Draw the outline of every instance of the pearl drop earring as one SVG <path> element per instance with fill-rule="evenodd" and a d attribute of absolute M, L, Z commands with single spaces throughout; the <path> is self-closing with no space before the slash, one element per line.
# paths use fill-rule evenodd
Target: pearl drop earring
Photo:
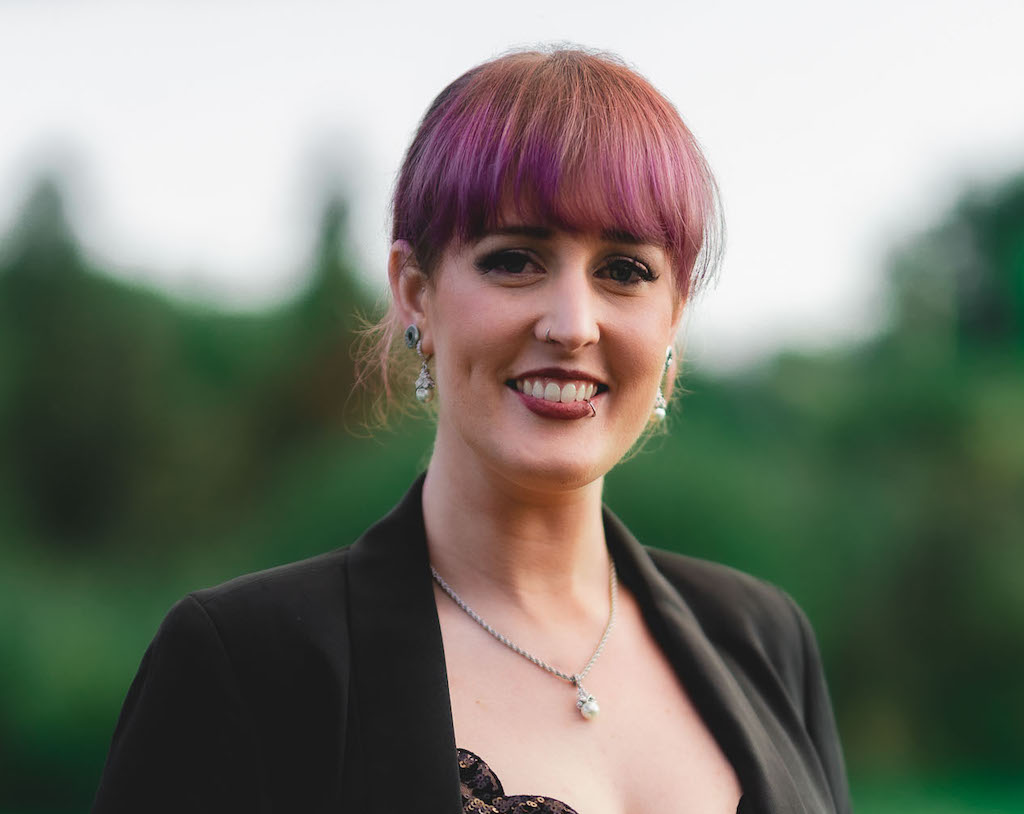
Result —
<path fill-rule="evenodd" d="M 428 357 L 422 352 L 422 339 L 420 331 L 416 324 L 410 324 L 404 333 L 404 340 L 407 347 L 415 350 L 421 360 L 421 367 L 414 386 L 416 399 L 423 403 L 427 403 L 432 400 L 436 386 L 428 366 Z"/>
<path fill-rule="evenodd" d="M 652 413 L 653 418 L 659 422 L 664 421 L 666 417 L 668 405 L 660 381 L 658 388 Z M 666 357 L 663 369 L 662 380 L 668 371 L 673 357 L 673 351 L 671 346 L 667 346 Z"/>

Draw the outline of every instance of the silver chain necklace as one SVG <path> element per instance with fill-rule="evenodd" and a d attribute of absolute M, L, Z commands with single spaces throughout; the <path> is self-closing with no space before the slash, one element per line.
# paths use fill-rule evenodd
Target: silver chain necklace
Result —
<path fill-rule="evenodd" d="M 507 647 L 553 675 L 572 684 L 577 690 L 576 707 L 585 719 L 590 720 L 597 716 L 600 710 L 596 698 L 583 687 L 582 682 L 602 652 L 615 621 L 617 598 L 617 576 L 613 561 L 611 561 L 609 578 L 610 610 L 608 620 L 602 636 L 595 650 L 582 670 L 575 674 L 566 673 L 554 667 L 523 649 L 492 627 L 460 598 L 431 564 L 430 568 L 433 578 L 439 586 L 461 609 L 490 634 Z"/>

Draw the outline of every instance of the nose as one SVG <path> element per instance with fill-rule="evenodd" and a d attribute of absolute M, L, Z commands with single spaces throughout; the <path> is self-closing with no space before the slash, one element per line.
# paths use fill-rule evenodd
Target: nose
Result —
<path fill-rule="evenodd" d="M 537 338 L 548 343 L 560 345 L 568 351 L 576 351 L 599 340 L 600 334 L 596 294 L 591 284 L 590 275 L 582 268 L 562 268 L 546 288 L 545 294 L 544 315 L 538 320 L 536 330 Z"/>

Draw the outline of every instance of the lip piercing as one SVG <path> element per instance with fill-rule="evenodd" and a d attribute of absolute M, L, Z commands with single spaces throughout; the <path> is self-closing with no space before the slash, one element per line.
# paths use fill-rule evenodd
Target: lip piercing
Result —
<path fill-rule="evenodd" d="M 592 417 L 596 417 L 597 414 L 596 409 L 590 399 L 585 399 L 585 401 L 590 407 L 592 411 Z"/>

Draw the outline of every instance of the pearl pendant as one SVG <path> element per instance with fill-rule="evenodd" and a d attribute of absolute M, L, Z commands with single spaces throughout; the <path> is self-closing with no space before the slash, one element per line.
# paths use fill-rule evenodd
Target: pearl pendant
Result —
<path fill-rule="evenodd" d="M 600 708 L 596 699 L 579 685 L 577 685 L 577 708 L 584 719 L 591 720 L 595 718 L 600 712 Z"/>
<path fill-rule="evenodd" d="M 579 708 L 581 714 L 585 719 L 590 720 L 596 717 L 600 711 L 597 701 L 591 695 Z"/>
<path fill-rule="evenodd" d="M 435 384 L 431 376 L 425 360 L 424 361 L 415 383 L 415 394 L 417 399 L 422 403 L 427 403 L 431 401 L 434 395 Z"/>

